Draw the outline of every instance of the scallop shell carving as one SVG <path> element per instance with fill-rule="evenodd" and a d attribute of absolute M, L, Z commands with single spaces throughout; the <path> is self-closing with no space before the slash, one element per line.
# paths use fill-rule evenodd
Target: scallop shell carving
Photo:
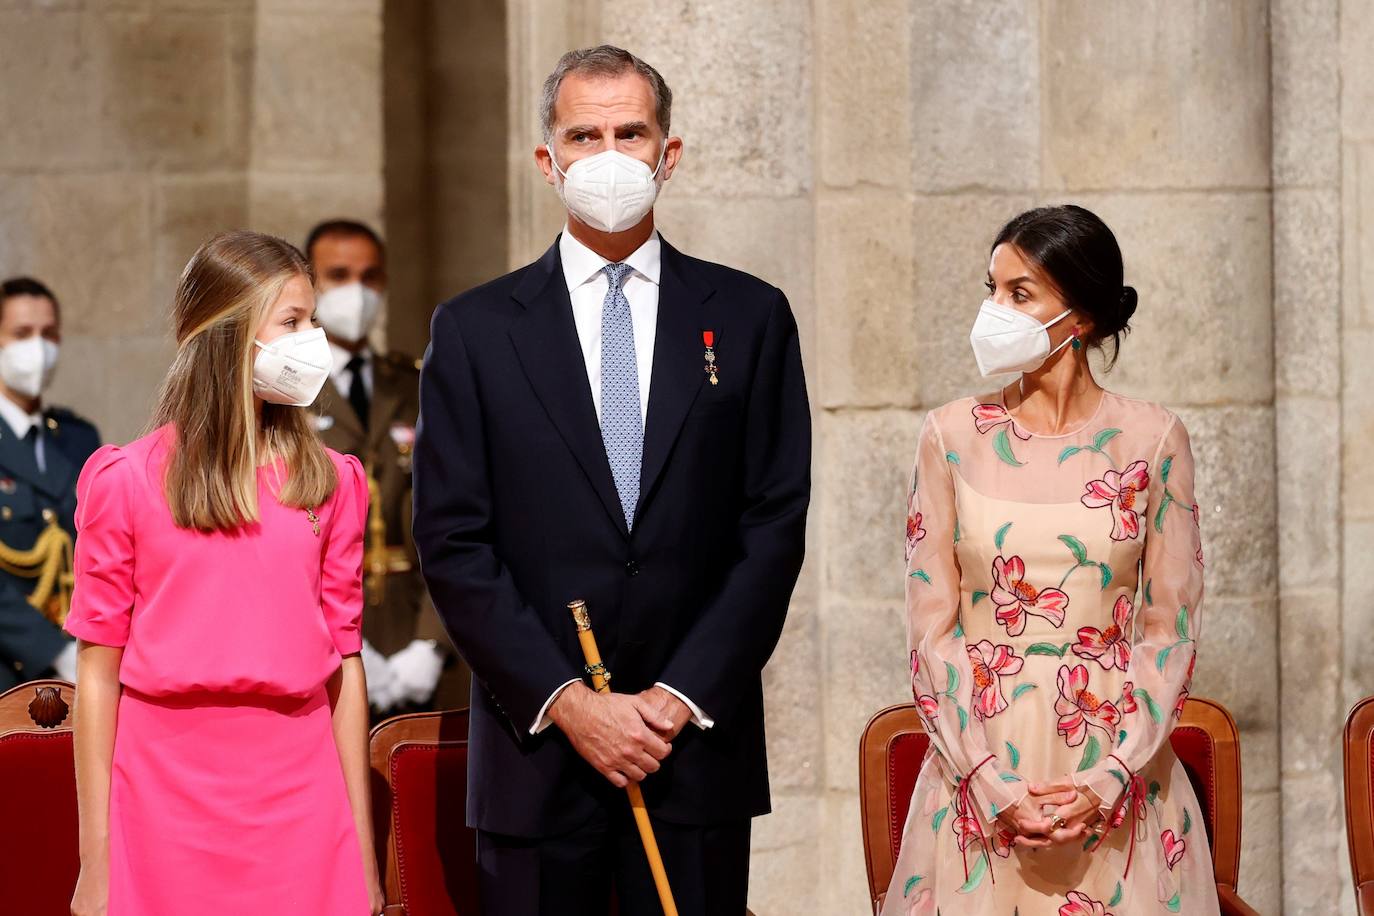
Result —
<path fill-rule="evenodd" d="M 41 728 L 55 728 L 67 719 L 70 707 L 62 698 L 58 688 L 51 686 L 42 686 L 35 689 L 35 696 L 28 707 L 29 716 Z"/>

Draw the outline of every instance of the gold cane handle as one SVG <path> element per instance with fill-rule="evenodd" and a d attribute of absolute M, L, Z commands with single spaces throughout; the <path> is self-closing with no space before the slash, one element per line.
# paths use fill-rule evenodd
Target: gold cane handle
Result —
<path fill-rule="evenodd" d="M 665 868 L 640 787 L 637 783 L 631 782 L 626 789 L 629 800 L 665 916 L 678 916 Z M 593 686 L 598 693 L 609 693 L 611 676 L 602 661 L 591 625 L 588 609 L 584 600 L 579 599 L 567 604 L 574 620 L 586 663 L 586 670 L 592 677 Z"/>

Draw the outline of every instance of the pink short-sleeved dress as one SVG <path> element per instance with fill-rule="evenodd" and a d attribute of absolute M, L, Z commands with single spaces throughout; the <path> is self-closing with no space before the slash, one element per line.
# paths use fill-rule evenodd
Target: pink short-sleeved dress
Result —
<path fill-rule="evenodd" d="M 123 648 L 120 699 L 111 779 L 109 916 L 183 916 L 192 912 L 230 916 L 290 913 L 305 916 L 361 916 L 369 911 L 361 854 L 334 737 L 326 683 L 346 654 L 360 651 L 362 537 L 367 509 L 367 482 L 357 459 L 330 452 L 340 480 L 334 494 L 313 512 L 284 506 L 275 499 L 284 470 L 280 464 L 258 469 L 260 521 L 232 533 L 203 533 L 176 527 L 163 494 L 161 472 L 174 434 L 165 427 L 124 447 L 104 446 L 87 461 L 77 484 L 75 587 L 66 630 L 84 641 Z"/>

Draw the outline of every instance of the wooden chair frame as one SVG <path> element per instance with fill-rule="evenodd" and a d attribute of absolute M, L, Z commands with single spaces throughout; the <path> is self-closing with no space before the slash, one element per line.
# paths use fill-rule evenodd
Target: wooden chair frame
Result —
<path fill-rule="evenodd" d="M 1348 716 L 1343 735 L 1344 801 L 1349 856 L 1358 912 L 1367 916 L 1374 916 L 1374 787 L 1371 782 L 1371 755 L 1374 751 L 1374 697 L 1368 697 L 1356 704 Z"/>
<path fill-rule="evenodd" d="M 1214 871 L 1223 914 L 1259 916 L 1237 896 L 1236 886 L 1239 869 L 1241 829 L 1241 767 L 1238 732 L 1233 718 L 1220 703 L 1197 697 L 1189 697 L 1177 729 L 1194 728 L 1205 731 L 1212 738 L 1216 812 L 1212 850 Z M 889 796 L 888 763 L 893 742 L 901 736 L 923 732 L 918 713 L 912 704 L 899 704 L 876 713 L 864 729 L 859 748 L 860 798 L 864 847 L 871 901 L 878 907 L 896 866 L 888 835 L 889 813 L 895 802 Z M 1370 710 L 1370 723 L 1374 728 L 1374 707 Z"/>

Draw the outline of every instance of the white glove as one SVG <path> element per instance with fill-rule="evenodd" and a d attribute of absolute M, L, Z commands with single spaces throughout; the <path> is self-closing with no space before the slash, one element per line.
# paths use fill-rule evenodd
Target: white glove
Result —
<path fill-rule="evenodd" d="M 417 704 L 424 704 L 433 696 L 444 667 L 444 655 L 433 640 L 415 639 L 403 649 L 392 655 L 388 661 L 393 677 L 397 698 Z"/>
<path fill-rule="evenodd" d="M 364 667 L 369 704 L 379 711 L 383 712 L 395 706 L 400 698 L 398 694 L 394 675 L 386 657 L 376 650 L 367 640 L 362 643 L 361 656 Z"/>
<path fill-rule="evenodd" d="M 54 659 L 52 666 L 59 678 L 74 684 L 77 678 L 77 655 L 78 649 L 76 641 L 68 641 L 59 655 Z"/>

